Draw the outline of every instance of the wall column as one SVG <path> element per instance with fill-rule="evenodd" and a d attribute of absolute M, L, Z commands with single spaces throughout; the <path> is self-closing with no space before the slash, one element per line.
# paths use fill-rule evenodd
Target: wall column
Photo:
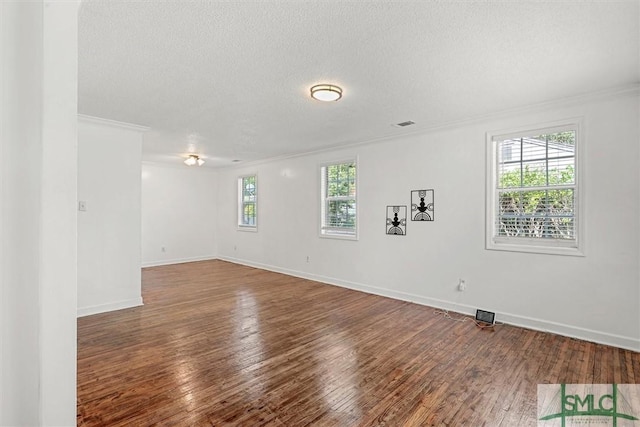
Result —
<path fill-rule="evenodd" d="M 0 317 L 0 425 L 31 426 L 76 425 L 76 323 L 75 319 L 77 268 L 76 238 L 77 114 L 77 2 L 61 1 L 2 1 L 0 5 Z"/>

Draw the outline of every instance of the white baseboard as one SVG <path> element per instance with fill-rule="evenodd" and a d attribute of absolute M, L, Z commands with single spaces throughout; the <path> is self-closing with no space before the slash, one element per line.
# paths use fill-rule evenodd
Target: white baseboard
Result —
<path fill-rule="evenodd" d="M 289 275 L 377 295 L 410 302 L 467 315 L 475 315 L 476 307 L 452 302 L 389 289 L 376 287 L 354 282 L 273 266 L 230 257 L 217 257 L 222 260 Z M 508 313 L 496 313 L 496 320 L 503 323 L 528 329 L 551 333 L 635 351 L 640 353 L 640 339 L 607 333 L 525 316 Z"/>
<path fill-rule="evenodd" d="M 135 307 L 143 305 L 142 296 L 137 298 L 104 304 L 97 305 L 86 307 L 78 308 L 77 313 L 77 317 L 81 317 L 96 314 L 118 310 L 123 309 Z"/>
<path fill-rule="evenodd" d="M 208 256 L 203 256 L 183 258 L 165 260 L 149 261 L 145 261 L 141 263 L 141 268 L 160 266 L 167 265 L 184 263 L 200 261 L 213 260 L 218 258 L 214 255 L 206 255 Z"/>

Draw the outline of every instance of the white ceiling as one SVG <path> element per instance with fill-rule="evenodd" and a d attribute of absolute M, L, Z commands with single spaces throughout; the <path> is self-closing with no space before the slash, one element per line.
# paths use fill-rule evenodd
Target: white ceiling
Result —
<path fill-rule="evenodd" d="M 249 161 L 355 143 L 406 133 L 532 104 L 640 82 L 639 1 L 616 2 L 464 1 L 449 2 L 439 1 L 404 2 L 392 1 L 101 1 L 84 0 L 79 13 L 79 112 L 88 115 L 151 127 L 143 146 L 143 160 L 178 163 L 191 151 L 205 156 L 208 166 L 229 166 L 234 159 Z M 340 85 L 345 93 L 339 102 L 323 103 L 309 98 L 309 87 L 320 82 Z M 391 125 L 410 119 L 417 124 L 401 129 Z"/>

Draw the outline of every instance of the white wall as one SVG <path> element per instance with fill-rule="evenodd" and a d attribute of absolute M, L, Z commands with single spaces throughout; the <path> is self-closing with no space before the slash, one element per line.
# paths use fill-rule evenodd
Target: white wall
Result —
<path fill-rule="evenodd" d="M 142 266 L 149 266 L 176 263 L 216 258 L 216 242 L 217 210 L 216 206 L 217 190 L 217 175 L 215 171 L 204 167 L 188 167 L 182 164 L 174 166 L 145 163 L 142 166 Z"/>
<path fill-rule="evenodd" d="M 141 286 L 141 154 L 143 127 L 81 117 L 78 130 L 78 200 L 86 202 L 86 211 L 78 212 L 78 315 L 85 315 L 135 306 L 142 304 Z"/>
<path fill-rule="evenodd" d="M 219 175 L 218 216 L 218 254 L 222 258 L 375 293 L 469 313 L 481 308 L 497 312 L 498 320 L 634 349 L 640 351 L 639 230 L 639 143 L 637 90 L 616 95 L 555 104 L 421 134 L 340 150 L 225 169 Z M 583 116 L 586 130 L 585 151 L 586 257 L 517 253 L 485 250 L 485 132 L 515 128 Z M 319 195 L 318 164 L 341 159 L 359 155 L 359 242 L 318 238 Z M 409 223 L 406 237 L 384 235 L 386 205 L 410 205 L 410 190 L 435 188 L 435 219 L 434 223 Z M 255 172 L 259 175 L 259 232 L 253 233 L 236 232 L 236 176 Z M 461 294 L 456 289 L 459 277 L 466 279 L 467 291 Z"/>
<path fill-rule="evenodd" d="M 0 78 L 0 160 L 0 201 L 0 425 L 25 426 L 47 425 L 52 426 L 74 425 L 76 418 L 76 219 L 75 202 L 76 198 L 77 30 L 77 2 L 34 2 L 0 2 L 0 60 L 2 67 Z"/>

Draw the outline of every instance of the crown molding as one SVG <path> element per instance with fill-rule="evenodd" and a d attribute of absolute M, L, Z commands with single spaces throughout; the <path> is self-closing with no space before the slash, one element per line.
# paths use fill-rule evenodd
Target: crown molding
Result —
<path fill-rule="evenodd" d="M 150 127 L 144 126 L 123 122 L 107 119 L 86 115 L 82 114 L 78 114 L 78 120 L 84 122 L 92 124 L 96 124 L 114 127 L 141 132 L 145 132 L 151 129 Z"/>
<path fill-rule="evenodd" d="M 399 134 L 391 134 L 356 142 L 347 143 L 343 142 L 338 143 L 318 149 L 281 155 L 253 161 L 249 161 L 216 168 L 220 170 L 235 169 L 294 158 L 334 151 L 340 149 L 346 149 L 386 142 L 401 138 L 430 134 L 435 132 L 473 125 L 493 120 L 505 119 L 517 115 L 530 114 L 554 108 L 567 107 L 606 99 L 610 99 L 627 96 L 636 96 L 640 94 L 640 84 L 634 84 L 619 86 L 600 91 L 591 92 L 579 95 L 566 97 L 534 104 L 522 107 L 511 108 L 490 113 L 442 123 Z"/>

